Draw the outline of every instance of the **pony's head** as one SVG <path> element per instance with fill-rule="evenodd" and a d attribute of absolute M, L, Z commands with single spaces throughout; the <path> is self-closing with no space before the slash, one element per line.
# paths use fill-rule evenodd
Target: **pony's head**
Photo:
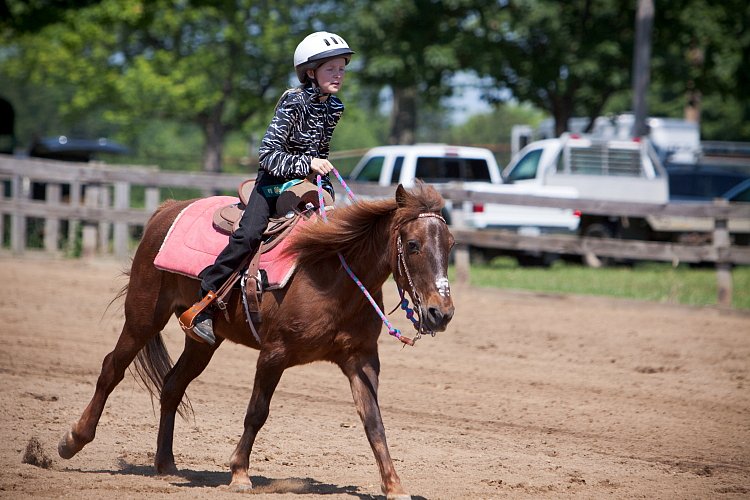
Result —
<path fill-rule="evenodd" d="M 445 202 L 441 195 L 431 186 L 419 182 L 409 192 L 399 185 L 394 199 L 365 200 L 335 210 L 327 222 L 307 225 L 296 234 L 286 251 L 296 254 L 298 268 L 321 269 L 324 262 L 335 262 L 335 266 L 339 265 L 339 254 L 343 255 L 361 279 L 380 287 L 391 273 L 398 286 L 408 294 L 419 316 L 422 331 L 438 332 L 444 330 L 451 319 L 454 311 L 447 274 L 449 257 L 454 241 L 446 223 L 440 214 Z"/>
<path fill-rule="evenodd" d="M 399 185 L 395 195 L 397 207 L 392 222 L 391 264 L 393 276 L 398 286 L 408 293 L 420 317 L 420 329 L 433 332 L 444 331 L 455 313 L 447 273 L 450 251 L 455 241 L 441 213 L 445 201 L 434 188 L 420 182 L 410 192 Z"/>

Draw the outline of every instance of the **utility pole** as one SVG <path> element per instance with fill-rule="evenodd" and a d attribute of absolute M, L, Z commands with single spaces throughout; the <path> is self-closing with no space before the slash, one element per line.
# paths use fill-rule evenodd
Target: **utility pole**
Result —
<path fill-rule="evenodd" d="M 633 106 L 634 114 L 633 137 L 645 136 L 648 132 L 646 121 L 648 114 L 648 106 L 646 101 L 647 93 L 650 82 L 650 65 L 654 11 L 653 0 L 638 0 L 638 5 L 635 24 L 636 37 L 635 41 L 633 65 Z"/>

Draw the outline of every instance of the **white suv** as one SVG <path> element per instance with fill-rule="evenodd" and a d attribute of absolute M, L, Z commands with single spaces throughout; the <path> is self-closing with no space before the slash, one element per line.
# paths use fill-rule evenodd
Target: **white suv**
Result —
<path fill-rule="evenodd" d="M 401 184 L 408 188 L 414 186 L 415 177 L 433 185 L 455 181 L 480 181 L 494 183 L 501 183 L 500 170 L 492 153 L 489 149 L 438 144 L 417 144 L 411 145 L 382 146 L 370 149 L 354 168 L 350 176 L 351 180 L 359 182 L 372 182 L 384 186 Z"/>

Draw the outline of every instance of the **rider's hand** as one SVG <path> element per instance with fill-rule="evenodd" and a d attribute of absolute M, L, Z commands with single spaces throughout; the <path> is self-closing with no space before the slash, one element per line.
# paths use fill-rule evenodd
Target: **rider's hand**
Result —
<path fill-rule="evenodd" d="M 316 158 L 312 158 L 310 170 L 318 174 L 323 175 L 327 174 L 333 170 L 334 166 L 326 159 Z"/>

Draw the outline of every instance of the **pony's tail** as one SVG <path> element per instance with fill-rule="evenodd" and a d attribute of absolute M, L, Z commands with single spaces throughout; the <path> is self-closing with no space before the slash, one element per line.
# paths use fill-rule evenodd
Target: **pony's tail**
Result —
<path fill-rule="evenodd" d="M 131 372 L 135 371 L 134 378 L 139 379 L 150 395 L 153 408 L 155 398 L 160 399 L 166 376 L 172 368 L 174 364 L 163 341 L 161 331 L 150 338 L 137 354 L 132 364 L 129 368 Z M 192 406 L 188 397 L 185 394 L 177 409 L 178 414 L 184 418 L 194 414 Z M 159 213 L 173 204 L 178 203 L 176 200 L 168 199 L 159 206 L 151 216 L 146 224 L 145 231 Z M 129 279 L 127 284 L 121 289 L 112 302 L 127 295 L 129 283 Z M 125 274 L 130 278 L 130 271 L 126 271 Z"/>
<path fill-rule="evenodd" d="M 140 380 L 150 395 L 153 408 L 154 398 L 160 398 L 164 385 L 164 381 L 167 374 L 173 367 L 173 362 L 163 341 L 162 334 L 158 333 L 147 341 L 143 348 L 138 352 L 131 368 L 135 370 L 134 377 Z M 177 410 L 180 416 L 187 419 L 189 415 L 195 415 L 189 399 L 185 394 Z M 126 296 L 129 286 L 129 280 L 115 296 L 107 307 L 107 309 L 116 301 Z M 130 271 L 126 270 L 122 273 L 130 279 Z"/>
<path fill-rule="evenodd" d="M 167 374 L 173 367 L 173 362 L 163 341 L 161 333 L 150 338 L 141 350 L 137 354 L 133 364 L 136 373 L 150 394 L 153 407 L 153 400 L 160 397 L 164 386 L 164 381 Z M 185 395 L 179 405 L 177 411 L 180 416 L 187 419 L 191 415 L 195 415 L 191 404 L 189 398 Z"/>

